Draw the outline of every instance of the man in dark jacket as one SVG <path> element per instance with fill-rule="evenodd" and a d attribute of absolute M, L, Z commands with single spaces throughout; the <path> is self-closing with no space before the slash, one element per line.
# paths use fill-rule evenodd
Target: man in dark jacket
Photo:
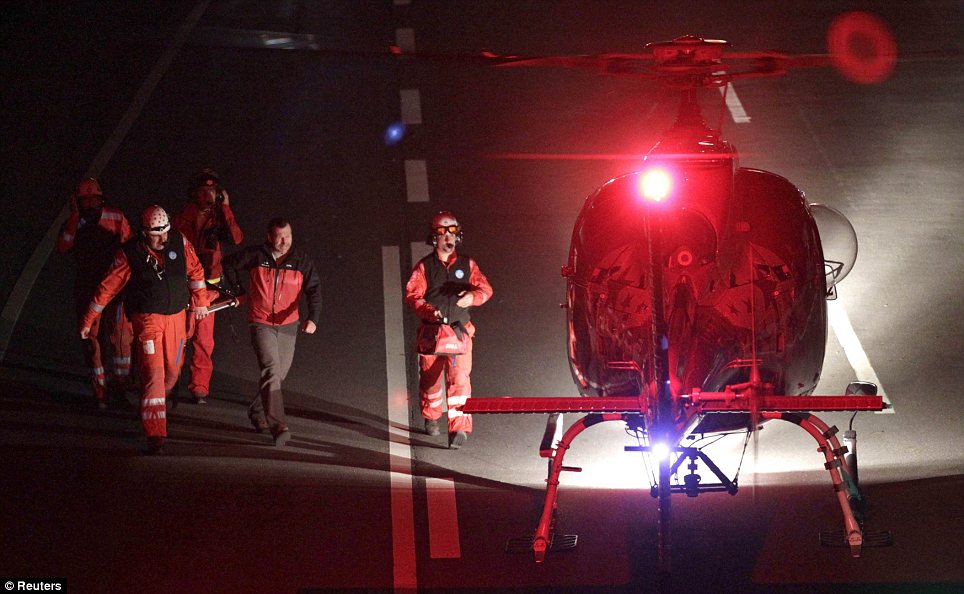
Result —
<path fill-rule="evenodd" d="M 314 334 L 320 317 L 321 303 L 320 280 L 313 263 L 305 252 L 292 247 L 292 231 L 290 223 L 282 218 L 273 218 L 268 225 L 267 242 L 259 246 L 248 247 L 224 259 L 223 268 L 227 283 L 239 290 L 241 301 L 248 303 L 252 345 L 257 356 L 260 369 L 259 391 L 249 408 L 248 416 L 255 429 L 260 432 L 270 430 L 277 447 L 283 447 L 291 437 L 285 418 L 282 385 L 292 363 L 298 330 L 308 334 Z M 299 323 L 299 298 L 303 294 L 307 297 L 308 317 Z M 248 288 L 244 289 L 240 279 L 246 272 Z"/>

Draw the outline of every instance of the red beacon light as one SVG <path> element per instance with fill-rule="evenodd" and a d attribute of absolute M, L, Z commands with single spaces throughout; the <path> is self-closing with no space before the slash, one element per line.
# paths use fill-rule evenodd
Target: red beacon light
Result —
<path fill-rule="evenodd" d="M 670 192 L 672 184 L 670 175 L 665 170 L 657 168 L 653 168 L 644 172 L 641 176 L 639 182 L 639 192 L 642 198 L 651 202 L 661 202 Z"/>

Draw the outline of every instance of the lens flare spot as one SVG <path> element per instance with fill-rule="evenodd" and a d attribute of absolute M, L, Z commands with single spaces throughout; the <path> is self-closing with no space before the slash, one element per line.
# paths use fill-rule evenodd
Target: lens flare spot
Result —
<path fill-rule="evenodd" d="M 384 135 L 384 141 L 386 145 L 391 146 L 396 144 L 403 139 L 406 131 L 406 127 L 404 123 L 400 122 L 396 122 L 389 125 L 386 129 Z"/>
<path fill-rule="evenodd" d="M 669 458 L 670 451 L 669 447 L 665 444 L 660 442 L 652 443 L 651 449 L 652 455 L 655 460 L 661 461 Z"/>
<path fill-rule="evenodd" d="M 885 22 L 875 15 L 868 12 L 854 11 L 845 13 L 834 19 L 828 30 L 827 43 L 832 62 L 844 77 L 853 82 L 861 84 L 876 84 L 885 81 L 895 69 L 898 50 L 893 33 Z"/>
<path fill-rule="evenodd" d="M 669 193 L 671 189 L 671 179 L 668 173 L 661 169 L 649 169 L 641 176 L 639 184 L 639 190 L 642 197 L 647 200 L 655 202 L 662 201 Z"/>

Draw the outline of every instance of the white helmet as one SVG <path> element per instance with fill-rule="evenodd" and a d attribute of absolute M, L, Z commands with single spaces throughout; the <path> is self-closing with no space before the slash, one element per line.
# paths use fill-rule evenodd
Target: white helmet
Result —
<path fill-rule="evenodd" d="M 142 212 L 141 219 L 142 230 L 145 234 L 152 235 L 162 235 L 170 230 L 170 221 L 168 215 L 164 209 L 157 205 L 151 205 Z"/>

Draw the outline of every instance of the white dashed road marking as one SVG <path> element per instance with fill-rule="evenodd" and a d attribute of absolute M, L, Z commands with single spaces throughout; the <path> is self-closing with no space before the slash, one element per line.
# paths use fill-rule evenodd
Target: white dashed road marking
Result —
<path fill-rule="evenodd" d="M 895 414 L 893 404 L 888 397 L 855 332 L 844 308 L 838 301 L 828 301 L 828 317 L 830 325 L 843 349 L 850 364 L 853 369 L 858 380 L 871 382 L 877 385 L 878 391 L 887 407 L 881 413 Z"/>
<path fill-rule="evenodd" d="M 719 91 L 725 98 L 726 104 L 735 123 L 750 123 L 751 119 L 744 109 L 734 88 L 732 83 L 727 83 L 726 87 L 719 87 Z"/>

